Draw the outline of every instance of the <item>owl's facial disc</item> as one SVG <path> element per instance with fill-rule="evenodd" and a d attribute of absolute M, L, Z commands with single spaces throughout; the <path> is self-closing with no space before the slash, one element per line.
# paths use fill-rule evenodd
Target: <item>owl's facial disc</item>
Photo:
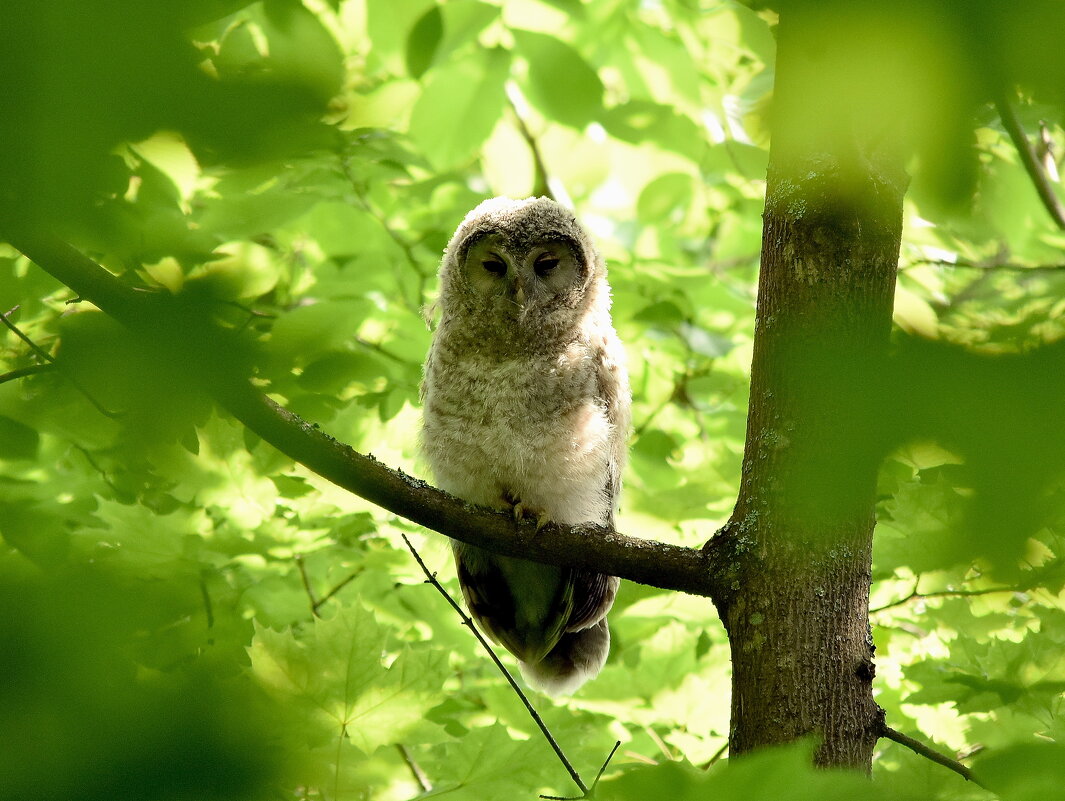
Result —
<path fill-rule="evenodd" d="M 552 307 L 556 298 L 573 291 L 581 274 L 578 255 L 581 249 L 565 237 L 554 238 L 546 237 L 536 241 L 515 241 L 501 232 L 490 232 L 468 243 L 462 261 L 462 269 L 467 283 L 476 294 L 491 302 L 491 306 L 504 316 L 517 316 L 523 319 L 531 310 Z"/>

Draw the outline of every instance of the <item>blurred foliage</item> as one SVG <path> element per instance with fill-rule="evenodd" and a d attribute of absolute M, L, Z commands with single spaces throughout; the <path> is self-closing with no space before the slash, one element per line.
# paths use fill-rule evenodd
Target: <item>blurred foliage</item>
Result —
<path fill-rule="evenodd" d="M 0 50 L 0 204 L 4 213 L 45 221 L 136 287 L 179 294 L 194 308 L 253 342 L 257 383 L 290 408 L 379 459 L 419 475 L 417 394 L 439 254 L 459 219 L 483 196 L 532 192 L 540 156 L 553 191 L 574 203 L 609 260 L 616 324 L 631 357 L 635 425 L 620 530 L 696 546 L 728 519 L 740 478 L 774 64 L 774 12 L 733 2 L 394 0 L 201 0 L 167 3 L 1 0 L 6 46 Z M 408 530 L 432 568 L 451 581 L 447 544 L 306 473 L 227 419 L 168 365 L 12 249 L 0 247 L 0 310 L 56 361 L 54 369 L 21 374 L 42 358 L 11 332 L 0 329 L 0 691 L 3 695 L 0 799 L 403 799 L 420 795 L 415 765 L 439 796 L 485 800 L 574 791 L 523 709 L 397 540 Z M 975 770 L 1005 799 L 1060 798 L 1065 642 L 1063 476 L 1044 465 L 1041 425 L 1054 421 L 1058 397 L 1040 393 L 1038 362 L 1019 362 L 1010 387 L 980 380 L 973 362 L 942 362 L 927 374 L 967 379 L 942 397 L 920 382 L 882 388 L 888 408 L 938 409 L 945 426 L 901 445 L 883 462 L 873 595 L 878 699 L 893 726 L 975 759 Z M 821 4 L 811 20 L 839 59 L 818 64 L 826 96 L 808 99 L 830 137 L 850 114 L 873 114 L 889 144 L 914 148 L 896 311 L 899 333 L 969 347 L 991 359 L 1032 352 L 1065 334 L 1064 233 L 1054 230 L 990 104 L 996 84 L 1020 84 L 1019 114 L 1055 182 L 1062 135 L 1059 2 L 1031 2 L 1021 9 L 988 3 Z M 729 710 L 728 643 L 708 601 L 625 584 L 611 619 L 614 648 L 603 674 L 570 700 L 538 704 L 570 759 L 590 779 L 616 739 L 623 741 L 601 788 L 605 798 L 702 797 L 989 799 L 990 795 L 896 745 L 882 741 L 873 783 L 806 770 L 803 745 L 702 772 L 726 744 Z M 990 485 L 1024 520 L 997 513 L 973 551 L 972 497 Z M 1025 473 L 980 459 L 982 438 L 1027 460 Z"/>

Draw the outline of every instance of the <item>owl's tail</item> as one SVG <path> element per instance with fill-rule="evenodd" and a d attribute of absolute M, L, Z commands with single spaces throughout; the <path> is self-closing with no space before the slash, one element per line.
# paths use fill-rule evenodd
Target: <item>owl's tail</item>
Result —
<path fill-rule="evenodd" d="M 582 630 L 564 634 L 553 648 L 539 661 L 534 663 L 520 662 L 521 672 L 528 684 L 552 696 L 571 694 L 585 682 L 598 674 L 605 663 L 609 651 L 610 637 L 605 616 L 595 624 Z"/>

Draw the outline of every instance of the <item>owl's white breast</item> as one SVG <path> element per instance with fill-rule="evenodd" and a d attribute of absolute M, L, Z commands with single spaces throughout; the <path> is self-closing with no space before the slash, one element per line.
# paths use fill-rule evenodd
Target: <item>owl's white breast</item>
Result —
<path fill-rule="evenodd" d="M 576 344 L 559 354 L 501 360 L 466 354 L 460 357 L 438 342 L 428 364 L 425 384 L 423 448 L 440 488 L 479 505 L 505 508 L 510 500 L 519 500 L 531 514 L 543 513 L 559 523 L 606 522 L 612 502 L 607 490 L 613 431 L 599 397 L 595 369 L 589 347 Z"/>

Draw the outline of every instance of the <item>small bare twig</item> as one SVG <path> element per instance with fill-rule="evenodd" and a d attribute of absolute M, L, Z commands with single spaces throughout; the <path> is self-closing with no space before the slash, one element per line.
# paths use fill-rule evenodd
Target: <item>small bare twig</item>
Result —
<path fill-rule="evenodd" d="M 9 318 L 9 317 L 20 309 L 20 305 L 17 305 L 0 315 L 0 321 L 22 341 L 40 358 L 45 362 L 50 363 L 54 362 L 53 357 L 39 346 L 16 326 Z"/>
<path fill-rule="evenodd" d="M 199 585 L 204 606 L 207 628 L 209 629 L 213 628 L 214 620 L 213 607 L 204 572 L 201 572 L 199 579 Z"/>
<path fill-rule="evenodd" d="M 397 742 L 396 747 L 404 761 L 407 765 L 420 788 L 424 792 L 430 792 L 433 788 L 424 771 L 417 763 L 414 759 L 408 748 L 402 744 Z"/>
<path fill-rule="evenodd" d="M 701 769 L 708 770 L 721 759 L 728 750 L 729 744 L 727 738 L 724 743 L 714 754 L 709 760 L 700 766 Z"/>
<path fill-rule="evenodd" d="M 50 371 L 55 369 L 53 364 L 49 363 L 45 364 L 39 364 L 13 370 L 0 374 L 0 384 L 15 380 L 32 375 Z"/>
<path fill-rule="evenodd" d="M 319 604 L 312 589 L 309 579 L 302 554 L 297 554 L 294 558 L 299 570 L 302 583 L 309 600 L 312 613 L 315 617 L 321 617 L 318 610 Z"/>
<path fill-rule="evenodd" d="M 110 477 L 106 469 L 100 464 L 89 450 L 82 446 L 75 443 L 73 446 L 75 450 L 81 453 L 89 464 L 99 475 L 102 480 L 115 494 L 118 499 L 129 495 L 129 493 L 120 488 Z"/>
<path fill-rule="evenodd" d="M 1012 103 L 1004 92 L 995 99 L 996 107 L 1003 124 L 1020 156 L 1023 165 L 1033 183 L 1042 202 L 1051 217 L 1060 229 L 1065 230 L 1065 209 L 1050 183 L 1034 148 L 1025 133 Z"/>
<path fill-rule="evenodd" d="M 621 745 L 620 739 L 614 745 L 597 774 L 590 788 L 585 795 L 578 797 L 567 797 L 553 796 L 541 794 L 540 798 L 552 801 L 580 801 L 580 799 L 591 798 L 602 776 L 614 755 Z"/>
<path fill-rule="evenodd" d="M 458 604 L 451 596 L 428 568 L 406 535 L 401 532 L 401 536 L 425 575 L 427 583 L 431 584 L 448 602 L 460 617 L 462 624 L 468 627 L 485 650 L 521 700 L 536 724 L 555 752 L 557 756 L 586 798 L 589 790 L 570 762 L 536 710 L 504 664 L 500 660 L 491 646 Z"/>
<path fill-rule="evenodd" d="M 367 196 L 364 185 L 353 172 L 345 153 L 338 153 L 340 170 L 352 188 L 356 202 L 369 216 L 373 218 L 392 241 L 399 247 L 408 263 L 418 277 L 418 299 L 413 303 L 405 300 L 412 311 L 419 314 L 424 301 L 427 280 L 429 276 L 414 251 L 414 245 L 392 227 L 385 215 L 372 204 Z"/>
<path fill-rule="evenodd" d="M 534 163 L 534 185 L 532 195 L 537 196 L 544 196 L 554 200 L 558 200 L 551 187 L 551 181 L 538 142 L 529 128 L 521 108 L 525 103 L 516 86 L 508 83 L 507 90 L 507 98 L 511 109 L 517 122 L 518 130 L 530 148 Z"/>
<path fill-rule="evenodd" d="M 362 571 L 361 567 L 335 586 L 322 597 L 316 601 L 312 603 L 312 610 L 317 616 L 319 608 L 332 598 L 358 576 Z"/>
<path fill-rule="evenodd" d="M 355 344 L 372 351 L 392 361 L 404 364 L 408 363 L 405 359 L 392 353 L 379 344 L 366 340 L 361 337 L 356 337 L 354 340 Z"/>
<path fill-rule="evenodd" d="M 985 789 L 989 789 L 975 777 L 970 769 L 958 761 L 940 753 L 927 745 L 884 724 L 881 730 L 881 736 L 906 747 L 918 754 L 957 773 L 967 780 Z"/>
<path fill-rule="evenodd" d="M 1052 264 L 1028 265 L 1009 263 L 982 263 L 964 260 L 954 261 L 943 259 L 917 259 L 900 268 L 902 269 L 922 265 L 942 266 L 991 272 L 996 270 L 1022 272 L 1059 272 L 1065 270 L 1065 264 Z"/>
<path fill-rule="evenodd" d="M 643 727 L 649 737 L 656 745 L 668 761 L 677 761 L 676 755 L 672 753 L 668 746 L 658 733 L 649 724 Z"/>
<path fill-rule="evenodd" d="M 615 744 L 598 772 L 591 789 L 594 791 L 595 788 L 609 764 L 614 755 L 621 745 L 621 740 L 615 742 Z"/>
<path fill-rule="evenodd" d="M 946 597 L 968 597 L 1007 592 L 1016 592 L 1021 591 L 1016 587 L 1003 586 L 969 590 L 963 589 L 934 591 L 925 593 L 919 592 L 916 585 L 913 590 L 905 596 L 878 607 L 868 610 L 872 614 L 903 605 L 913 600 Z"/>
<path fill-rule="evenodd" d="M 49 365 L 55 365 L 55 359 L 38 345 L 15 325 L 8 317 L 13 314 L 19 309 L 21 305 L 17 305 L 0 315 L 0 321 L 31 349 L 33 353 Z M 106 409 L 72 376 L 60 370 L 59 375 L 70 382 L 99 412 L 110 419 L 117 419 L 119 415 Z"/>

